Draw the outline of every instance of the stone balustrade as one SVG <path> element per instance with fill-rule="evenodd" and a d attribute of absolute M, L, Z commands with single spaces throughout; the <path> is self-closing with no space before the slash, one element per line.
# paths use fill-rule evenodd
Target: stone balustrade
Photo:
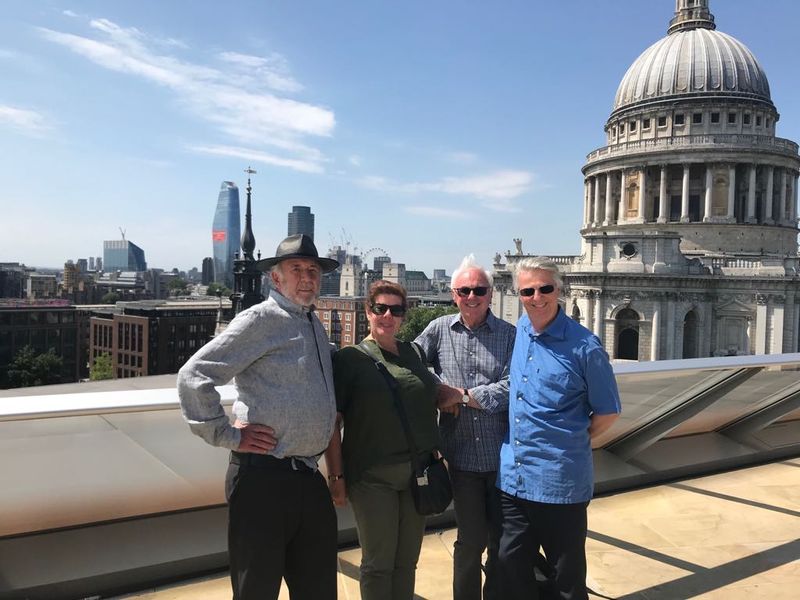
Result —
<path fill-rule="evenodd" d="M 587 155 L 587 163 L 608 158 L 642 153 L 663 152 L 693 148 L 718 148 L 723 145 L 733 146 L 753 150 L 769 150 L 795 157 L 798 155 L 798 144 L 788 139 L 764 135 L 746 134 L 696 134 L 692 135 L 632 141 L 626 142 L 596 149 Z"/>

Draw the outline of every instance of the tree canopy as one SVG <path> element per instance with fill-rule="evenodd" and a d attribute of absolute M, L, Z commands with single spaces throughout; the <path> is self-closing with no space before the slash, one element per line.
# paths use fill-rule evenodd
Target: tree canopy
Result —
<path fill-rule="evenodd" d="M 405 320 L 398 333 L 398 338 L 407 341 L 413 341 L 425 328 L 431 321 L 441 316 L 458 312 L 457 306 L 439 306 L 437 307 L 419 307 L 411 308 L 408 312 Z"/>
<path fill-rule="evenodd" d="M 62 378 L 63 359 L 55 354 L 53 348 L 43 353 L 37 353 L 32 346 L 26 345 L 19 350 L 10 364 L 8 371 L 8 377 L 9 387 L 14 388 L 37 386 L 42 385 L 60 383 Z"/>
<path fill-rule="evenodd" d="M 112 358 L 110 354 L 105 353 L 96 357 L 90 368 L 90 380 L 94 381 L 112 379 L 113 377 L 113 371 Z"/>
<path fill-rule="evenodd" d="M 228 297 L 232 294 L 232 290 L 217 282 L 213 282 L 208 285 L 206 294 L 210 296 L 217 296 L 219 291 L 221 291 L 221 295 L 224 299 Z"/>

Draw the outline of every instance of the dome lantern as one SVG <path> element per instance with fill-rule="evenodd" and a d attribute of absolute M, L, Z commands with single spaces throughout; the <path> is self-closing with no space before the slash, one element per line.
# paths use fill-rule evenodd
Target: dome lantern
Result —
<path fill-rule="evenodd" d="M 708 6 L 708 0 L 676 0 L 676 6 L 675 17 L 670 21 L 670 25 L 668 29 L 668 34 L 672 34 L 678 31 L 700 28 L 714 30 L 716 26 L 714 21 L 714 17 L 711 13 Z"/>

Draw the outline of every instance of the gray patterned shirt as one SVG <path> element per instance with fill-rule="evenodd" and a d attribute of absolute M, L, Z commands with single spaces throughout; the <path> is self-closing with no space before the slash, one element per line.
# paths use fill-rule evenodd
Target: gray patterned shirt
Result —
<path fill-rule="evenodd" d="M 428 359 L 443 382 L 454 387 L 467 389 L 482 409 L 461 406 L 458 418 L 444 412 L 440 416 L 440 431 L 443 443 L 443 454 L 456 469 L 477 472 L 497 471 L 500 447 L 508 427 L 508 377 L 515 336 L 515 327 L 489 313 L 485 322 L 473 331 L 463 325 L 459 314 L 443 316 L 431 322 L 416 340 L 422 347 Z"/>
<path fill-rule="evenodd" d="M 336 410 L 330 353 L 327 336 L 318 318 L 311 312 L 273 290 L 267 300 L 242 312 L 233 319 L 225 331 L 200 349 L 180 370 L 178 376 L 178 391 L 183 414 L 193 432 L 210 444 L 236 450 L 240 442 L 240 432 L 232 426 L 222 406 L 215 386 L 222 385 L 234 378 L 238 396 L 233 406 L 233 414 L 242 421 L 267 425 L 273 428 L 278 442 L 271 454 L 279 458 L 292 456 L 304 458 L 306 463 L 313 467 L 330 441 L 334 426 Z"/>

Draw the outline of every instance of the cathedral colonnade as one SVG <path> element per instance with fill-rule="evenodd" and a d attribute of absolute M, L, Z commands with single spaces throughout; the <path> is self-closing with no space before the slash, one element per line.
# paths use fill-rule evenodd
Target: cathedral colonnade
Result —
<path fill-rule="evenodd" d="M 585 178 L 584 209 L 583 228 L 623 224 L 660 223 L 677 222 L 681 223 L 702 222 L 772 225 L 796 227 L 798 214 L 798 173 L 796 169 L 764 163 L 731 162 L 646 165 L 634 167 L 611 168 L 595 172 Z"/>

